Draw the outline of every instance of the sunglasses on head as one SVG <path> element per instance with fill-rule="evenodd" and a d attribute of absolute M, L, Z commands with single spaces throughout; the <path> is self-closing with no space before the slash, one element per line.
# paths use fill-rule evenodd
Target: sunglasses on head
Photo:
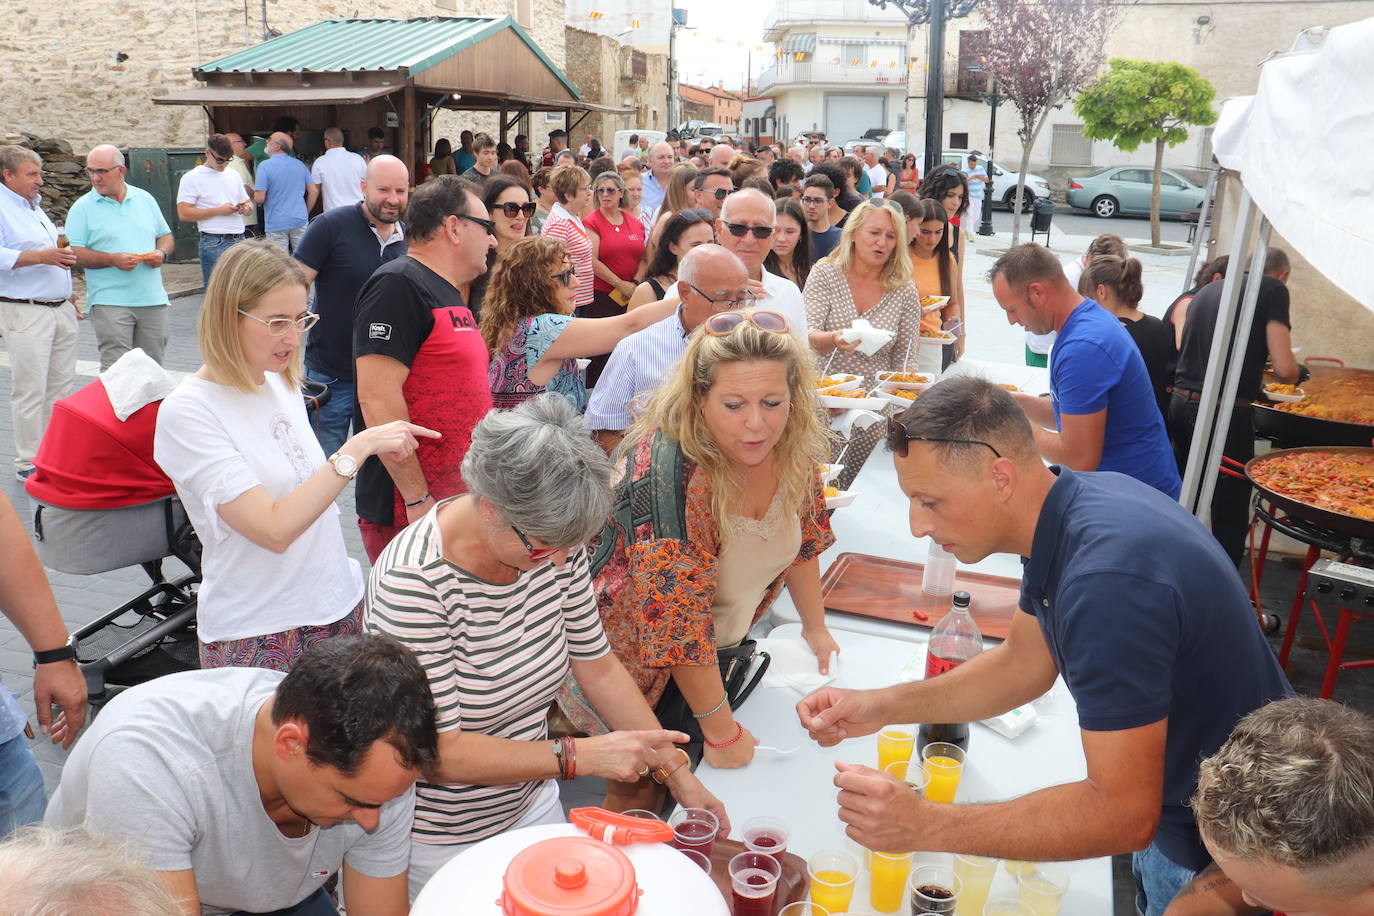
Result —
<path fill-rule="evenodd" d="M 899 457 L 907 457 L 910 442 L 914 441 L 963 445 L 980 445 L 989 448 L 998 459 L 1003 457 L 997 449 L 989 443 L 979 440 L 922 436 L 912 435 L 900 421 L 890 417 L 887 421 L 887 438 L 890 449 Z"/>
<path fill-rule="evenodd" d="M 521 204 L 510 202 L 504 202 L 496 205 L 506 218 L 513 219 L 522 214 L 527 218 L 532 217 L 536 210 L 536 204 L 532 202 Z"/>
<path fill-rule="evenodd" d="M 524 547 L 527 551 L 530 562 L 535 563 L 540 563 L 548 559 L 559 551 L 555 548 L 535 548 L 523 532 L 513 524 L 509 527 L 514 531 Z"/>
<path fill-rule="evenodd" d="M 767 226 L 750 226 L 743 224 L 724 222 L 724 226 L 731 235 L 737 238 L 743 238 L 747 234 L 752 233 L 753 237 L 760 240 L 769 238 L 773 233 L 775 227 Z"/>
<path fill-rule="evenodd" d="M 789 333 L 786 317 L 779 312 L 768 310 L 761 310 L 748 313 L 734 311 L 715 314 L 706 320 L 703 326 L 706 334 L 713 336 L 729 336 L 742 324 L 747 322 L 762 331 L 782 334 Z"/>

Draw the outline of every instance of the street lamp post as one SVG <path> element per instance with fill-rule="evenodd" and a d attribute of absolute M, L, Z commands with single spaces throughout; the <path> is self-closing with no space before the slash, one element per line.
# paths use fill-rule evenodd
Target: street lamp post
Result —
<path fill-rule="evenodd" d="M 986 171 L 989 177 L 984 185 L 984 201 L 980 223 L 976 232 L 982 236 L 991 236 L 994 232 L 991 214 L 995 154 L 996 118 L 1001 99 L 997 90 L 996 81 L 992 74 L 988 72 L 988 89 L 979 93 L 981 99 L 990 106 L 988 153 L 986 160 Z M 985 68 L 978 62 L 968 68 L 970 72 L 985 72 Z"/>

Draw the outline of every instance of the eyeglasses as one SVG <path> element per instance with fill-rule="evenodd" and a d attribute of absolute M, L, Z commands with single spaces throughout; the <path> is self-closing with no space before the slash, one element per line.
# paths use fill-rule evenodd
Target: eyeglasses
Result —
<path fill-rule="evenodd" d="M 100 177 L 115 171 L 121 167 L 117 166 L 116 167 L 102 168 L 96 168 L 86 167 L 84 170 L 86 175 L 90 177 Z"/>
<path fill-rule="evenodd" d="M 550 277 L 551 280 L 559 280 L 564 287 L 571 286 L 576 273 L 574 268 L 569 268 L 560 273 L 552 274 Z"/>
<path fill-rule="evenodd" d="M 209 157 L 217 163 L 222 165 L 226 164 L 230 161 L 229 158 L 225 158 L 213 153 L 209 153 Z"/>
<path fill-rule="evenodd" d="M 753 226 L 728 222 L 724 222 L 725 227 L 731 235 L 737 238 L 742 238 L 751 233 L 755 239 L 763 240 L 769 238 L 773 233 L 775 227 L 767 226 Z"/>
<path fill-rule="evenodd" d="M 480 218 L 467 214 L 455 214 L 460 219 L 469 221 L 483 228 L 484 232 L 488 235 L 495 235 L 496 224 L 493 220 Z"/>
<path fill-rule="evenodd" d="M 703 326 L 706 334 L 713 336 L 729 336 L 742 324 L 747 322 L 762 331 L 781 334 L 790 333 L 786 317 L 779 312 L 767 310 L 748 313 L 733 311 L 716 314 L 707 319 Z"/>
<path fill-rule="evenodd" d="M 535 548 L 523 532 L 512 523 L 510 526 L 515 533 L 528 553 L 528 558 L 531 563 L 539 563 L 548 559 L 558 552 L 558 548 Z"/>
<path fill-rule="evenodd" d="M 890 417 L 887 422 L 887 437 L 890 449 L 899 457 L 905 458 L 908 453 L 908 443 L 915 441 L 968 445 L 980 445 L 989 448 L 998 459 L 1003 457 L 997 449 L 989 443 L 978 440 L 921 436 L 911 435 L 903 424 Z"/>
<path fill-rule="evenodd" d="M 599 187 L 594 191 L 598 195 L 609 195 L 621 193 L 620 189 L 614 186 Z"/>
<path fill-rule="evenodd" d="M 277 337 L 282 337 L 294 329 L 303 332 L 307 331 L 319 321 L 321 316 L 317 313 L 308 313 L 296 319 L 284 318 L 263 319 L 239 308 L 237 313 L 258 322 L 266 326 L 270 334 Z"/>
<path fill-rule="evenodd" d="M 823 206 L 828 204 L 827 198 L 821 197 L 807 196 L 803 194 L 799 199 L 803 206 Z"/>
<path fill-rule="evenodd" d="M 728 189 L 724 188 L 718 188 L 713 191 L 707 192 L 703 187 L 695 189 L 704 195 L 708 194 L 718 200 L 723 200 L 733 192 L 734 187 Z"/>
<path fill-rule="evenodd" d="M 746 291 L 731 297 L 715 299 L 709 296 L 692 283 L 688 282 L 688 286 L 709 303 L 714 306 L 723 306 L 727 309 L 733 309 L 751 306 L 757 298 L 754 293 Z"/>
<path fill-rule="evenodd" d="M 509 219 L 513 219 L 522 214 L 527 218 L 532 217 L 536 210 L 537 205 L 532 202 L 523 204 L 519 204 L 512 202 L 507 202 L 496 205 L 501 211 L 504 216 Z"/>

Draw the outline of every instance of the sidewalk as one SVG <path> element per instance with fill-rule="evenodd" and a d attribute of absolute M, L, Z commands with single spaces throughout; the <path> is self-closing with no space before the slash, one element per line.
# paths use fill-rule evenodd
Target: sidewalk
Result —
<path fill-rule="evenodd" d="M 170 299 L 174 299 L 203 292 L 204 287 L 199 260 L 187 262 L 174 262 L 164 265 L 162 269 L 163 285 Z M 84 307 L 88 304 L 85 299 L 86 291 L 85 271 L 79 268 L 72 271 L 73 289 L 79 303 Z"/>

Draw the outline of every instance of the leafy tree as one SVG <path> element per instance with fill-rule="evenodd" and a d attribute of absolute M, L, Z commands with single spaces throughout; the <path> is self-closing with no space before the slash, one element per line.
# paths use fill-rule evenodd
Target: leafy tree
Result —
<path fill-rule="evenodd" d="M 984 65 L 994 79 L 998 93 L 1015 107 L 1021 120 L 1017 133 L 1022 143 L 1021 180 L 1017 187 L 1013 212 L 1013 245 L 1019 243 L 1021 204 L 1031 150 L 1052 110 L 1061 107 L 1077 90 L 1095 76 L 1103 60 L 1106 39 L 1118 21 L 1120 7 L 1109 0 L 980 0 L 979 9 L 988 31 Z"/>
<path fill-rule="evenodd" d="M 1073 107 L 1084 123 L 1083 134 L 1089 139 L 1110 141 L 1122 151 L 1135 151 L 1142 143 L 1154 141 L 1155 149 L 1151 203 L 1151 245 L 1160 246 L 1160 195 L 1162 163 L 1165 147 L 1177 145 L 1188 138 L 1187 125 L 1212 125 L 1218 117 L 1212 106 L 1215 90 L 1211 83 L 1192 68 L 1171 62 L 1114 58 L 1109 63 L 1109 71 L 1079 93 Z"/>

